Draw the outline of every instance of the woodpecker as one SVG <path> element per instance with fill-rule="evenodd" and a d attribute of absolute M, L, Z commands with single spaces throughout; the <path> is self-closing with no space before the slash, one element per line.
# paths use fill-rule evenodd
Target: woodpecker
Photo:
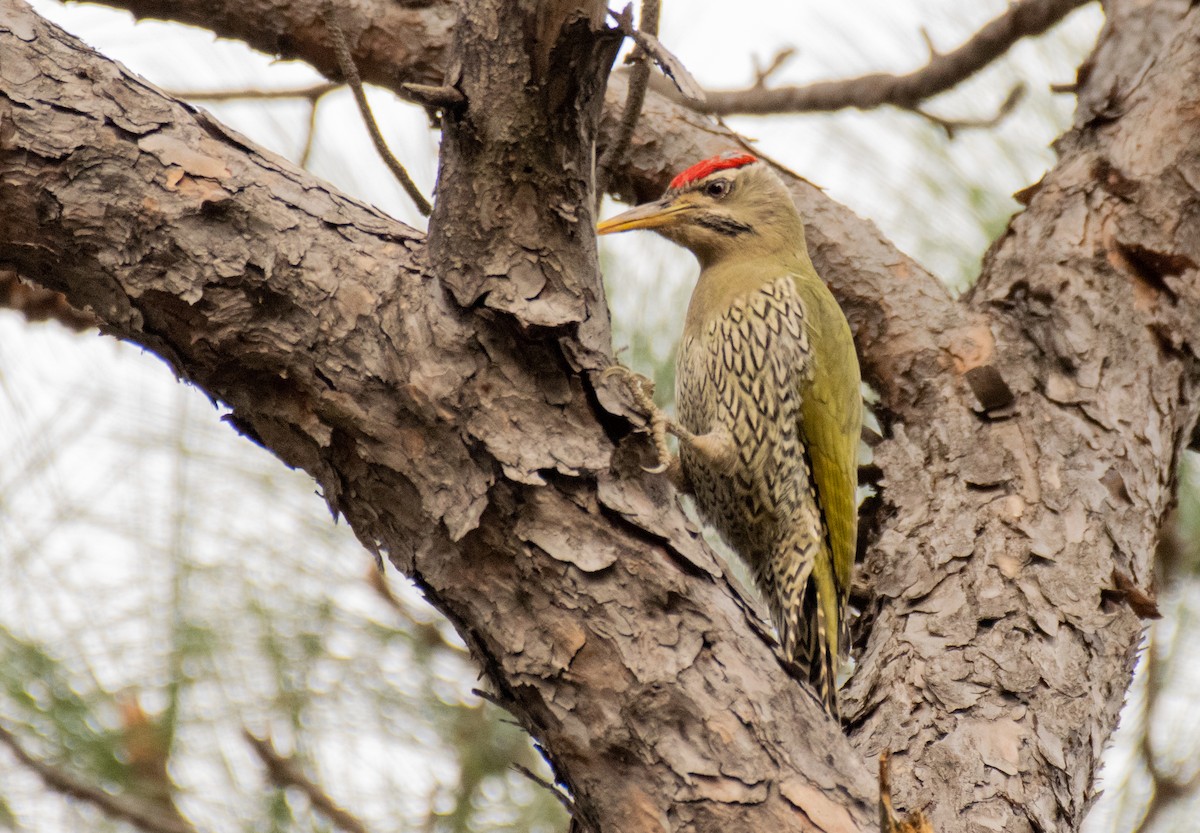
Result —
<path fill-rule="evenodd" d="M 624 370 L 636 399 L 650 416 L 660 455 L 666 455 L 665 433 L 680 438 L 679 481 L 693 493 L 699 511 L 749 567 L 767 603 L 786 658 L 795 663 L 833 716 L 838 716 L 836 686 L 838 663 L 848 648 L 847 604 L 857 537 L 857 454 L 861 428 L 860 371 L 848 321 L 809 259 L 802 219 L 783 183 L 766 164 L 747 154 L 733 152 L 699 162 L 674 178 L 664 196 L 598 224 L 599 235 L 648 228 L 693 252 L 701 268 L 688 308 L 677 356 L 675 421 L 656 409 L 639 377 Z"/>

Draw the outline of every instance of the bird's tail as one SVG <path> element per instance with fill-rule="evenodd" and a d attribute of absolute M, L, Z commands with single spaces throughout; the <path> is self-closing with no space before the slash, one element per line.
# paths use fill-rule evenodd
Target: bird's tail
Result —
<path fill-rule="evenodd" d="M 799 668 L 831 716 L 838 719 L 837 679 L 840 656 L 848 646 L 836 585 L 828 560 L 823 564 L 811 554 L 819 545 L 806 541 L 804 545 L 788 547 L 786 556 L 774 560 L 758 576 L 760 588 L 766 597 L 786 657 Z"/>

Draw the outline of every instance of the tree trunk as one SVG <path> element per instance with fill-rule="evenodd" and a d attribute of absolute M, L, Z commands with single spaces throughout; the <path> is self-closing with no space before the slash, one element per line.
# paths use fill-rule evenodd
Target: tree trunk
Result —
<path fill-rule="evenodd" d="M 880 390 L 885 439 L 875 450 L 881 492 L 864 570 L 871 587 L 856 672 L 846 692 L 849 739 L 830 723 L 811 693 L 784 674 L 766 631 L 682 516 L 666 483 L 632 466 L 643 441 L 597 373 L 610 359 L 609 336 L 592 232 L 592 137 L 611 131 L 625 89 L 615 78 L 601 114 L 605 75 L 617 44 L 597 0 L 491 0 L 466 4 L 450 41 L 446 3 L 405 10 L 385 0 L 358 3 L 347 27 L 363 77 L 390 86 L 444 78 L 467 97 L 463 108 L 445 114 L 439 192 L 428 238 L 333 190 L 93 53 L 13 0 L 0 0 L 0 262 L 101 318 L 104 331 L 154 350 L 176 373 L 228 405 L 237 430 L 313 476 L 368 549 L 385 552 L 456 625 L 499 696 L 546 749 L 584 830 L 869 830 L 876 796 L 868 758 L 891 749 L 898 805 L 931 813 L 937 830 L 1077 830 L 1088 805 L 1097 758 L 1115 723 L 1142 629 L 1120 588 L 1148 588 L 1157 528 L 1172 499 L 1176 459 L 1197 420 L 1200 234 L 1200 10 L 1181 0 L 1108 4 L 1109 22 L 1081 76 L 1076 127 L 1058 143 L 1060 160 L 989 255 L 977 288 L 958 302 L 866 224 L 801 180 L 788 179 L 807 219 L 814 259 L 849 313 L 868 379 Z M 613 187 L 642 198 L 657 194 L 672 171 L 736 139 L 653 94 Z M 203 26 L 327 67 L 330 51 L 307 3 L 219 2 Z M 184 20 L 190 3 L 113 3 Z M 404 28 L 404 54 L 378 33 L 385 24 Z"/>

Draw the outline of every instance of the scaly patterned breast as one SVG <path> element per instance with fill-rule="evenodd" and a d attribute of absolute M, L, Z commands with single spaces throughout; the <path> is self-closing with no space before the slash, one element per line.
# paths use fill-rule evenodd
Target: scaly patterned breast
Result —
<path fill-rule="evenodd" d="M 804 323 L 804 310 L 791 276 L 785 276 L 740 297 L 719 316 L 707 321 L 699 332 L 690 333 L 681 344 L 677 363 L 676 400 L 680 422 L 695 434 L 726 431 L 738 448 L 738 462 L 730 475 L 713 471 L 686 448 L 681 449 L 681 463 L 693 486 L 698 509 L 759 575 L 781 543 L 780 538 L 802 516 L 819 519 L 809 464 L 800 433 L 800 395 L 809 370 L 809 345 Z"/>

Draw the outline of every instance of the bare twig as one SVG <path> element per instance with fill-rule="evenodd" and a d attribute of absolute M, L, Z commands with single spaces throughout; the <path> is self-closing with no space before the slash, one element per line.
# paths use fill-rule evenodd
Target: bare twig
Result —
<path fill-rule="evenodd" d="M 314 144 L 317 127 L 317 107 L 320 99 L 309 101 L 308 118 L 306 128 L 305 139 L 299 159 L 299 165 L 307 170 L 308 168 Z"/>
<path fill-rule="evenodd" d="M 720 127 L 725 130 L 731 139 L 748 153 L 789 176 L 796 179 L 802 179 L 800 174 L 786 165 L 779 159 L 768 154 L 756 145 L 757 139 L 753 138 L 748 138 L 732 130 L 722 117 L 718 115 L 714 119 Z"/>
<path fill-rule="evenodd" d="M 315 101 L 343 85 L 332 82 L 323 82 L 309 87 L 268 90 L 250 88 L 233 90 L 180 90 L 168 91 L 169 95 L 193 101 L 209 101 L 216 102 L 240 100 L 279 100 L 302 99 Z"/>
<path fill-rule="evenodd" d="M 331 6 L 326 9 L 325 20 L 342 75 L 352 92 L 376 150 L 412 200 L 422 215 L 429 216 L 433 207 L 421 193 L 402 164 L 391 152 L 373 116 L 355 63 L 343 31 L 337 22 L 335 12 Z"/>
<path fill-rule="evenodd" d="M 1012 112 L 1024 97 L 1027 91 L 1025 84 L 1016 84 L 998 108 L 995 114 L 988 118 L 970 119 L 950 119 L 938 116 L 918 106 L 909 108 L 912 112 L 924 118 L 944 130 L 948 138 L 953 139 L 957 131 L 968 129 L 990 128 L 995 126 Z"/>
<path fill-rule="evenodd" d="M 533 783 L 547 790 L 567 811 L 573 817 L 575 813 L 575 808 L 573 799 L 556 785 L 542 778 L 523 765 L 514 762 L 510 766 Z"/>
<path fill-rule="evenodd" d="M 127 796 L 117 796 L 72 774 L 59 769 L 34 757 L 26 751 L 15 736 L 6 728 L 0 725 L 0 742 L 9 748 L 18 761 L 38 776 L 49 789 L 66 796 L 90 804 L 113 819 L 129 823 L 148 833 L 196 833 L 195 829 L 180 816 L 168 814 Z"/>
<path fill-rule="evenodd" d="M 651 56 L 640 46 L 636 46 L 629 59 L 633 64 L 623 113 L 614 139 L 602 156 L 597 167 L 597 195 L 603 194 L 611 177 L 612 169 L 622 161 L 627 151 L 644 103 L 651 70 Z M 642 0 L 639 18 L 639 27 L 642 32 L 657 36 L 660 12 L 660 0 Z"/>
<path fill-rule="evenodd" d="M 934 43 L 926 27 L 922 26 L 919 30 L 922 40 L 925 44 L 927 49 L 930 61 L 934 60 L 942 55 Z"/>
<path fill-rule="evenodd" d="M 888 104 L 914 110 L 922 102 L 955 86 L 1001 56 L 1020 39 L 1041 34 L 1051 28 L 1070 12 L 1092 0 L 1021 0 L 1010 5 L 1004 13 L 988 23 L 957 49 L 943 54 L 930 45 L 929 62 L 920 69 L 904 75 L 876 73 L 845 80 L 821 82 L 806 86 L 765 89 L 759 84 L 743 90 L 707 91 L 703 102 L 683 101 L 686 105 L 698 111 L 719 114 L 766 114 L 784 112 L 834 111 L 849 107 L 869 109 Z"/>
<path fill-rule="evenodd" d="M 675 90 L 689 106 L 698 106 L 703 104 L 705 93 L 696 80 L 677 57 L 664 47 L 654 34 L 632 26 L 632 18 L 628 13 L 614 14 L 610 11 L 617 25 L 617 30 L 634 41 L 659 67 L 663 73 L 672 83 Z"/>
<path fill-rule="evenodd" d="M 356 817 L 339 806 L 321 787 L 304 775 L 295 761 L 279 754 L 269 738 L 260 738 L 243 728 L 243 735 L 263 763 L 272 782 L 280 787 L 296 787 L 308 798 L 314 809 L 336 827 L 348 833 L 368 833 L 368 828 Z"/>
<path fill-rule="evenodd" d="M 514 718 L 518 717 L 512 699 L 495 692 L 488 691 L 484 689 L 472 688 L 471 693 L 483 700 L 499 708 Z M 512 725 L 521 725 L 508 720 Z"/>
<path fill-rule="evenodd" d="M 372 566 L 367 577 L 368 584 L 385 603 L 389 605 L 396 614 L 404 620 L 403 630 L 408 633 L 412 641 L 423 650 L 437 650 L 461 656 L 465 653 L 461 645 L 447 640 L 445 633 L 435 622 L 422 620 L 414 615 L 412 610 L 401 602 L 394 594 L 385 574 Z"/>
<path fill-rule="evenodd" d="M 408 82 L 401 85 L 402 89 L 415 101 L 426 106 L 445 109 L 459 107 L 465 103 L 465 96 L 457 89 L 448 85 L 430 85 Z"/>
<path fill-rule="evenodd" d="M 767 81 L 789 61 L 798 51 L 793 47 L 788 47 L 779 51 L 765 68 L 759 65 L 757 58 L 754 59 L 756 79 L 754 85 L 754 89 L 762 89 L 766 87 Z"/>

